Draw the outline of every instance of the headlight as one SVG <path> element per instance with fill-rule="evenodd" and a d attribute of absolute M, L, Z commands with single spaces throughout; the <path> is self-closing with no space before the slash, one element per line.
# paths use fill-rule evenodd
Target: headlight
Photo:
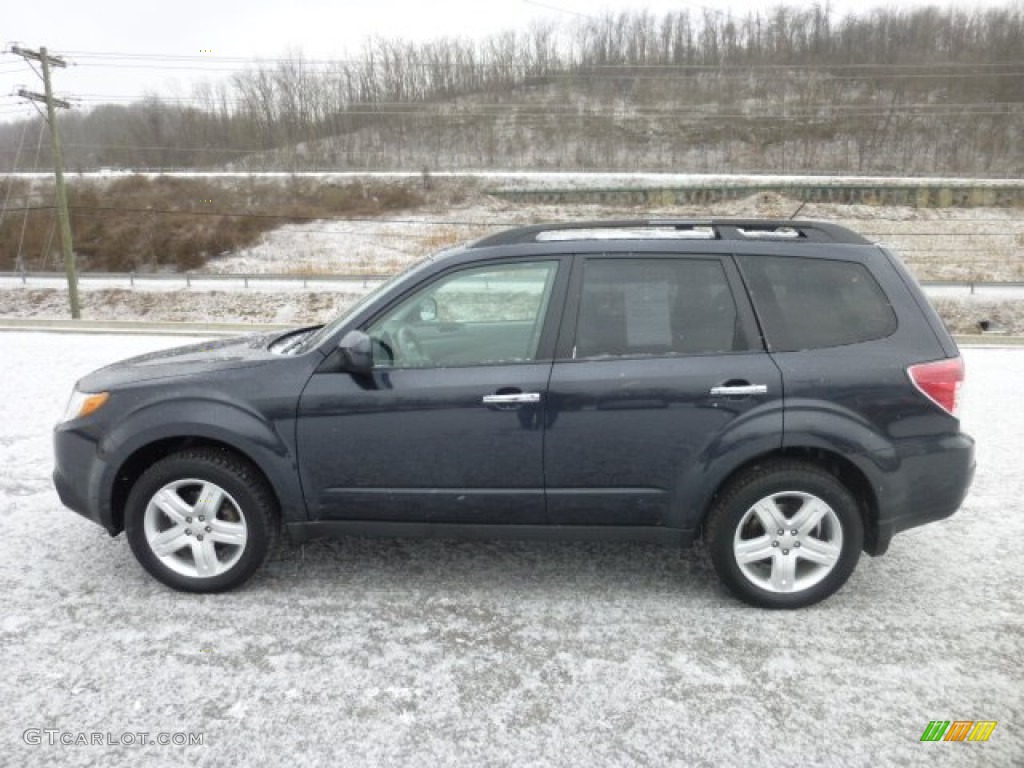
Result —
<path fill-rule="evenodd" d="M 76 389 L 72 393 L 63 417 L 61 423 L 76 419 L 82 418 L 98 410 L 109 399 L 109 393 L 105 392 L 97 393 L 87 393 L 81 392 Z"/>

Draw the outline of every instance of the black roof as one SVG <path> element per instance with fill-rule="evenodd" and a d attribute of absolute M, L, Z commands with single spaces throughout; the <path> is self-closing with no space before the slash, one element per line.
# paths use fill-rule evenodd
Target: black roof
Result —
<path fill-rule="evenodd" d="M 667 231 L 674 230 L 685 238 L 689 232 L 695 237 L 705 237 L 709 239 L 746 241 L 763 240 L 870 245 L 871 241 L 844 227 L 826 222 L 778 219 L 634 219 L 542 224 L 513 229 L 483 238 L 467 246 L 473 248 L 542 242 L 548 239 L 567 240 L 589 240 L 598 238 L 586 235 L 586 230 L 650 230 L 650 238 L 664 237 Z M 621 239 L 646 239 L 642 232 L 624 232 Z M 573 230 L 581 230 L 578 238 L 573 237 Z M 549 233 L 554 233 L 550 239 L 543 236 Z"/>

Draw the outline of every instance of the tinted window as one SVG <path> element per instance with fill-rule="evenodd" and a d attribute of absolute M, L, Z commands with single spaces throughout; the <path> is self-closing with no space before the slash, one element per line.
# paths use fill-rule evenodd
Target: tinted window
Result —
<path fill-rule="evenodd" d="M 791 351 L 845 345 L 889 336 L 896 330 L 896 316 L 884 293 L 866 267 L 854 262 L 785 257 L 745 256 L 739 259 L 771 350 Z"/>
<path fill-rule="evenodd" d="M 366 329 L 374 344 L 374 364 L 389 367 L 442 367 L 531 361 L 535 359 L 545 316 L 558 266 L 556 261 L 499 265 L 467 269 L 444 276 L 387 311 Z"/>
<path fill-rule="evenodd" d="M 574 353 L 577 358 L 633 355 L 702 354 L 746 349 L 733 297 L 722 266 L 718 260 L 673 258 L 649 259 L 627 258 L 594 258 L 585 263 Z"/>

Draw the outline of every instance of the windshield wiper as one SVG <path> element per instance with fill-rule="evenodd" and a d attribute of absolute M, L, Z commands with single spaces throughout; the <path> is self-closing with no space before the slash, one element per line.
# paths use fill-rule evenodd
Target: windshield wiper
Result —
<path fill-rule="evenodd" d="M 310 328 L 305 330 L 294 333 L 291 337 L 286 339 L 280 349 L 274 351 L 282 355 L 289 355 L 294 353 L 318 328 Z"/>

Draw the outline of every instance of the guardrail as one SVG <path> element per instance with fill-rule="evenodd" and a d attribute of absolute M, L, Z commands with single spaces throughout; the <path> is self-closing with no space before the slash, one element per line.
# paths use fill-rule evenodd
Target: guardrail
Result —
<path fill-rule="evenodd" d="M 178 282 L 190 288 L 193 282 L 212 283 L 240 283 L 247 289 L 251 284 L 268 283 L 301 283 L 304 288 L 311 283 L 361 283 L 364 288 L 387 279 L 392 275 L 372 273 L 338 273 L 302 275 L 283 273 L 222 273 L 176 272 L 145 273 L 129 272 L 87 272 L 79 274 L 79 283 L 98 282 L 110 282 L 123 283 L 133 287 L 136 283 L 151 282 L 171 283 Z M 920 283 L 927 292 L 937 295 L 945 293 L 966 293 L 971 294 L 1009 292 L 1024 294 L 1024 281 L 924 281 Z M 62 282 L 66 280 L 64 272 L 32 272 L 0 271 L 0 280 L 17 281 L 26 285 L 33 281 L 46 282 Z"/>
<path fill-rule="evenodd" d="M 101 334 L 195 336 L 205 337 L 281 331 L 298 327 L 302 324 L 218 322 L 102 320 L 81 320 L 50 318 L 0 318 L 0 332 L 96 333 Z"/>
<path fill-rule="evenodd" d="M 119 282 L 133 286 L 138 282 L 182 282 L 189 288 L 193 281 L 236 283 L 241 281 L 246 288 L 250 283 L 271 282 L 302 283 L 304 287 L 310 283 L 343 283 L 362 282 L 364 287 L 388 279 L 391 275 L 360 273 L 303 274 L 273 273 L 220 273 L 174 272 L 145 273 L 129 272 L 83 272 L 78 274 L 79 283 L 94 282 Z M 0 280 L 15 280 L 27 285 L 31 281 L 65 281 L 67 276 L 62 272 L 0 271 Z"/>
<path fill-rule="evenodd" d="M 942 295 L 958 294 L 965 291 L 970 295 L 983 293 L 992 294 L 999 294 L 1024 295 L 1024 282 L 1016 281 L 967 281 L 963 282 L 953 281 L 921 281 L 920 284 L 926 293 L 933 296 Z"/>

